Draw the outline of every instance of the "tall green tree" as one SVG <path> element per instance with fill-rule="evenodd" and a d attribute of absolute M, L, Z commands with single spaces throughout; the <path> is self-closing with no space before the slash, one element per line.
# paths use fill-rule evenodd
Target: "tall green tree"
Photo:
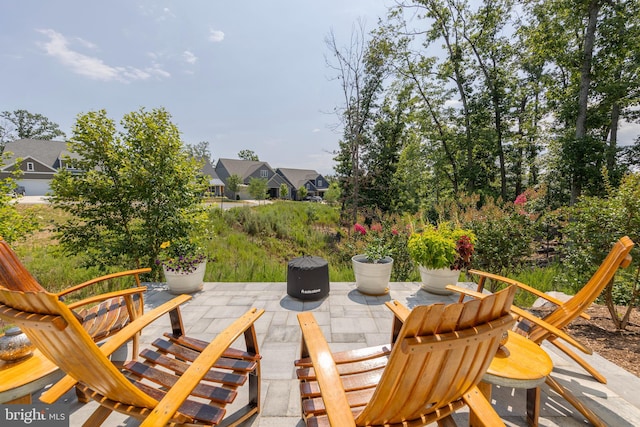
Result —
<path fill-rule="evenodd" d="M 363 170 L 367 173 L 363 176 L 361 189 L 363 202 L 363 206 L 380 210 L 384 212 L 390 211 L 396 203 L 398 193 L 393 185 L 394 178 L 405 141 L 405 131 L 410 93 L 406 87 L 402 87 L 399 92 L 389 91 L 388 96 L 382 103 L 376 116 L 376 120 L 371 132 L 371 138 L 368 144 L 363 147 L 362 162 Z"/>
<path fill-rule="evenodd" d="M 258 155 L 254 152 L 254 151 L 246 149 L 242 149 L 238 154 L 238 156 L 240 159 L 252 161 L 259 161 Z"/>
<path fill-rule="evenodd" d="M 267 195 L 268 186 L 268 182 L 266 178 L 255 178 L 251 177 L 249 182 L 248 191 L 252 198 L 259 201 L 265 199 Z"/>
<path fill-rule="evenodd" d="M 618 131 L 621 118 L 637 121 L 638 89 L 640 80 L 637 74 L 640 16 L 637 2 L 589 0 L 530 0 L 525 3 L 526 20 L 524 24 L 529 40 L 528 44 L 538 58 L 544 59 L 545 74 L 542 78 L 545 84 L 545 94 L 552 120 L 554 135 L 550 152 L 556 157 L 554 175 L 562 187 L 568 188 L 567 199 L 570 204 L 575 203 L 583 193 L 587 195 L 602 194 L 605 190 L 599 173 L 604 165 L 619 177 L 622 171 L 617 171 Z"/>
<path fill-rule="evenodd" d="M 60 130 L 59 125 L 53 122 L 43 115 L 36 113 L 31 113 L 26 110 L 17 110 L 13 111 L 3 111 L 0 115 L 0 152 L 6 143 L 18 139 L 31 139 L 52 140 L 59 137 L 65 138 L 64 132 Z"/>
<path fill-rule="evenodd" d="M 202 161 L 206 160 L 212 163 L 211 153 L 209 147 L 209 142 L 205 141 L 201 141 L 194 145 L 188 144 L 185 147 L 190 156 Z"/>
<path fill-rule="evenodd" d="M 200 196 L 206 188 L 206 182 L 198 179 L 198 163 L 186 153 L 177 126 L 171 122 L 171 115 L 165 110 L 160 108 L 149 111 L 142 109 L 125 115 L 120 123 L 122 128 L 118 130 L 114 121 L 102 110 L 79 115 L 73 128 L 73 134 L 69 141 L 69 148 L 73 156 L 67 160 L 75 170 L 65 169 L 56 174 L 52 183 L 53 195 L 51 199 L 54 206 L 72 214 L 72 220 L 59 226 L 58 236 L 65 249 L 73 253 L 86 255 L 90 265 L 107 266 L 112 265 L 136 267 L 152 267 L 154 280 L 159 277 L 160 269 L 155 262 L 163 242 L 187 237 L 203 232 L 194 227 L 198 222 L 198 214 L 202 206 Z"/>
<path fill-rule="evenodd" d="M 374 122 L 377 107 L 376 101 L 381 91 L 385 75 L 383 48 L 377 43 L 381 40 L 369 40 L 364 24 L 361 20 L 352 31 L 350 44 L 341 48 L 332 31 L 325 40 L 333 61 L 328 60 L 327 64 L 336 74 L 335 78 L 340 82 L 344 105 L 337 109 L 343 129 L 343 137 L 339 144 L 339 149 L 334 159 L 337 163 L 335 169 L 341 188 L 342 211 L 349 214 L 351 224 L 357 222 L 358 211 L 361 204 L 361 182 L 365 172 L 362 167 L 362 154 L 371 139 L 370 132 Z"/>
<path fill-rule="evenodd" d="M 226 190 L 231 192 L 233 195 L 233 199 L 235 200 L 238 193 L 240 189 L 240 185 L 242 184 L 242 179 L 239 175 L 235 174 L 232 174 L 232 175 L 228 177 L 226 182 L 225 184 Z"/>

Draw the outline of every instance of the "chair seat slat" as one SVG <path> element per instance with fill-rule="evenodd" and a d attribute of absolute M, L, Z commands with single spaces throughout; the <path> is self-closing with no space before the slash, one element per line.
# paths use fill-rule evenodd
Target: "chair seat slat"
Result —
<path fill-rule="evenodd" d="M 126 363 L 124 367 L 127 371 L 136 375 L 154 382 L 168 388 L 172 387 L 175 384 L 179 377 L 170 373 L 139 362 L 131 361 Z M 221 403 L 231 403 L 237 395 L 236 391 L 213 386 L 203 383 L 199 383 L 193 390 L 192 395 Z"/>
<path fill-rule="evenodd" d="M 183 374 L 189 366 L 189 364 L 163 355 L 145 348 L 140 354 L 141 357 L 151 363 L 159 365 L 171 370 L 179 374 Z M 234 372 L 223 372 L 211 369 L 203 378 L 207 381 L 215 382 L 235 387 L 243 385 L 246 382 L 247 376 L 233 373 Z"/>
<path fill-rule="evenodd" d="M 173 342 L 183 346 L 200 352 L 204 350 L 208 343 L 205 341 L 191 337 L 184 336 L 176 337 L 168 333 L 163 335 Z M 261 356 L 257 354 L 233 348 L 229 348 L 223 353 L 223 357 L 255 361 L 260 360 Z"/>
<path fill-rule="evenodd" d="M 161 339 L 157 339 L 153 342 L 153 346 L 164 352 L 169 353 L 177 357 L 191 362 L 195 360 L 199 354 L 199 352 L 178 345 L 172 344 L 169 342 Z M 249 372 L 255 370 L 256 363 L 242 360 L 221 357 L 214 365 L 215 368 L 222 369 L 227 369 L 235 371 L 240 371 Z"/>

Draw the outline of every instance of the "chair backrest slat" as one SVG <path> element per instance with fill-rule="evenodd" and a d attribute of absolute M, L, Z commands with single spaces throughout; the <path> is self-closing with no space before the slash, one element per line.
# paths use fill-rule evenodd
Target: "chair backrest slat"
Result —
<path fill-rule="evenodd" d="M 39 291 L 44 290 L 42 287 L 23 265 L 9 246 L 6 241 L 0 238 L 0 287 L 14 290 L 31 291 Z"/>
<path fill-rule="evenodd" d="M 631 261 L 630 252 L 634 245 L 633 241 L 629 238 L 625 236 L 616 242 L 610 252 L 590 279 L 575 295 L 544 318 L 545 321 L 558 328 L 562 328 L 568 325 L 594 302 L 608 284 L 614 277 L 616 272 L 621 266 L 625 267 L 629 265 Z M 533 327 L 528 337 L 535 342 L 538 342 L 549 333 L 544 328 Z"/>
<path fill-rule="evenodd" d="M 378 425 L 400 423 L 404 420 L 419 418 L 459 398 L 472 386 L 478 383 L 494 356 L 503 333 L 515 323 L 510 311 L 515 290 L 513 286 L 481 300 L 473 300 L 463 303 L 446 305 L 442 304 L 415 307 L 406 319 L 390 355 L 388 363 L 371 399 L 355 421 L 357 425 Z"/>

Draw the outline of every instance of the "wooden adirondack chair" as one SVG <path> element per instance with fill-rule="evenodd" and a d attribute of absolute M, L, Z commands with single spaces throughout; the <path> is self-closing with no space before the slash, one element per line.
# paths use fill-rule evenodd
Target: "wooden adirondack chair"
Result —
<path fill-rule="evenodd" d="M 68 306 L 74 313 L 93 340 L 100 341 L 109 337 L 119 331 L 132 320 L 138 317 L 143 313 L 144 305 L 143 295 L 147 288 L 140 285 L 140 274 L 152 271 L 148 268 L 124 271 L 95 278 L 86 282 L 74 286 L 54 294 L 61 300 L 73 293 L 93 285 L 121 277 L 131 276 L 134 280 L 134 287 L 123 290 L 95 295 L 69 304 Z M 17 289 L 28 291 L 44 291 L 44 289 L 29 272 L 6 242 L 0 236 L 0 288 Z M 139 344 L 137 335 L 132 338 L 133 348 L 133 354 L 137 354 Z"/>
<path fill-rule="evenodd" d="M 20 327 L 41 352 L 69 375 L 42 394 L 40 400 L 50 403 L 58 399 L 77 380 L 77 386 L 84 394 L 101 404 L 83 425 L 92 427 L 101 425 L 113 410 L 144 420 L 143 426 L 162 426 L 170 422 L 177 424 L 217 425 L 225 415 L 225 405 L 234 401 L 236 390 L 248 380 L 248 404 L 228 419 L 234 426 L 259 411 L 260 357 L 253 323 L 265 311 L 252 309 L 238 319 L 210 343 L 184 336 L 179 306 L 191 298 L 187 295 L 181 295 L 137 318 L 111 337 L 101 346 L 97 345 L 68 306 L 59 301 L 58 295 L 41 290 L 24 291 L 4 288 L 0 290 L 0 317 Z M 166 339 L 157 339 L 153 344 L 155 350 L 147 349 L 139 354 L 144 362 L 132 361 L 125 362 L 122 372 L 107 357 L 146 326 L 165 313 L 169 313 L 173 333 L 165 334 Z M 243 334 L 248 351 L 231 349 L 230 345 Z"/>
<path fill-rule="evenodd" d="M 570 348 L 559 340 L 560 339 L 570 344 L 587 354 L 594 353 L 591 349 L 578 341 L 563 329 L 579 316 L 589 319 L 585 311 L 596 299 L 613 279 L 615 274 L 619 267 L 627 268 L 632 260 L 630 252 L 634 245 L 633 241 L 626 236 L 616 242 L 610 252 L 590 279 L 581 290 L 568 300 L 563 302 L 518 281 L 501 276 L 477 270 L 469 270 L 469 273 L 479 276 L 477 292 L 482 292 L 487 278 L 493 280 L 516 286 L 520 289 L 531 293 L 557 306 L 555 309 L 543 318 L 539 318 L 526 311 L 514 306 L 513 312 L 527 321 L 521 322 L 519 331 L 533 341 L 539 344 L 546 340 L 568 355 L 601 383 L 606 383 L 606 378 Z M 465 293 L 464 289 L 449 286 L 450 289 Z"/>
<path fill-rule="evenodd" d="M 303 416 L 307 426 L 423 426 L 436 421 L 443 426 L 456 425 L 450 415 L 467 404 L 484 426 L 505 425 L 490 404 L 479 391 L 477 386 L 495 355 L 502 336 L 514 323 L 510 308 L 516 288 L 510 287 L 485 299 L 449 305 L 441 304 L 416 307 L 410 311 L 395 301 L 386 303 L 395 315 L 392 331 L 392 344 L 332 354 L 311 312 L 298 314 L 303 336 L 302 359 L 295 362 L 300 385 Z"/>

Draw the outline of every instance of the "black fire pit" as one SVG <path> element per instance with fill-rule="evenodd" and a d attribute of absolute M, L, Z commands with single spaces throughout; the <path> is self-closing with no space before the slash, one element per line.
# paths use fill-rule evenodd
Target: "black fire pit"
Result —
<path fill-rule="evenodd" d="M 288 263 L 287 286 L 287 294 L 292 297 L 303 300 L 318 300 L 323 298 L 329 294 L 329 283 L 328 262 L 321 257 L 311 256 L 304 256 L 292 260 Z"/>

